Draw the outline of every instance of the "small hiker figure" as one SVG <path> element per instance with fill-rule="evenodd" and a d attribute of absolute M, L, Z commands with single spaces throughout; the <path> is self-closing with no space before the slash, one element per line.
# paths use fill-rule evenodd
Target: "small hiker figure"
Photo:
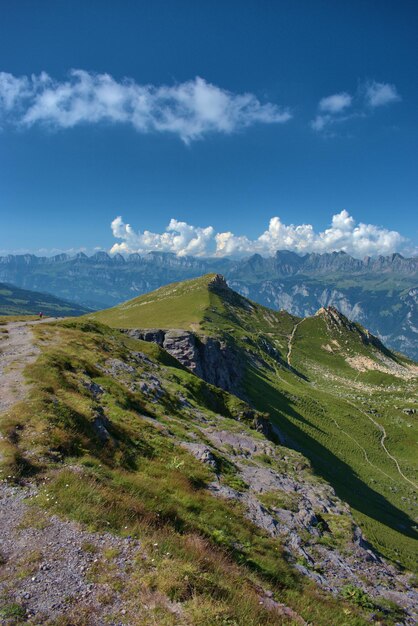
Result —
<path fill-rule="evenodd" d="M 43 317 L 43 312 L 40 312 L 39 314 L 39 318 L 42 319 Z"/>

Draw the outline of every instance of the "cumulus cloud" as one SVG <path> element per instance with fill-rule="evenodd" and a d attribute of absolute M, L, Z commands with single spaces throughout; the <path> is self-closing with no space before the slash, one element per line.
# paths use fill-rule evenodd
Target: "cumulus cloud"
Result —
<path fill-rule="evenodd" d="M 395 85 L 373 81 L 366 84 L 365 89 L 365 96 L 368 105 L 373 108 L 386 105 L 401 100 L 400 96 L 395 86 Z"/>
<path fill-rule="evenodd" d="M 215 251 L 213 245 L 215 232 L 212 226 L 204 228 L 193 226 L 175 219 L 171 219 L 164 233 L 153 233 L 147 230 L 136 233 L 129 224 L 125 224 L 121 216 L 119 216 L 112 221 L 111 226 L 113 237 L 124 240 L 121 244 L 116 244 L 112 247 L 111 252 L 146 252 L 153 251 L 174 252 L 179 256 L 191 255 L 198 256 L 204 256 Z"/>
<path fill-rule="evenodd" d="M 351 105 L 352 100 L 352 96 L 345 92 L 337 93 L 327 97 L 321 99 L 319 103 L 319 110 L 324 112 L 337 113 L 342 111 Z"/>
<path fill-rule="evenodd" d="M 331 115 L 317 115 L 311 122 L 311 128 L 316 131 L 320 132 L 326 128 L 328 124 L 332 123 L 333 119 Z"/>
<path fill-rule="evenodd" d="M 401 100 L 401 98 L 395 86 L 385 83 L 381 83 L 374 81 L 369 81 L 360 85 L 356 93 L 352 95 L 346 92 L 337 93 L 323 98 L 319 101 L 317 114 L 311 122 L 311 128 L 318 132 L 325 132 L 329 133 L 335 126 L 353 118 L 366 117 L 372 109 Z"/>
<path fill-rule="evenodd" d="M 43 124 L 58 128 L 70 128 L 83 123 L 93 124 L 102 122 L 131 124 L 140 133 L 163 132 L 176 134 L 186 143 L 198 139 L 211 132 L 228 134 L 258 123 L 270 124 L 285 123 L 292 117 L 289 111 L 273 103 L 263 103 L 252 93 L 236 94 L 212 84 L 199 77 L 185 82 L 167 86 L 157 86 L 137 83 L 127 78 L 118 81 L 108 74 L 97 74 L 81 70 L 72 70 L 65 81 L 56 81 L 44 72 L 39 75 L 17 77 L 5 72 L 0 72 L 0 120 L 26 126 Z"/>
<path fill-rule="evenodd" d="M 408 241 L 398 233 L 376 225 L 359 223 L 344 209 L 333 216 L 330 227 L 320 232 L 316 232 L 311 224 L 285 225 L 278 216 L 271 218 L 267 229 L 255 239 L 251 239 L 244 235 L 236 235 L 231 232 L 216 232 L 212 225 L 202 228 L 172 219 L 163 233 L 154 233 L 147 230 L 137 232 L 119 216 L 112 222 L 111 226 L 114 237 L 122 241 L 113 245 L 110 253 L 146 253 L 152 251 L 170 252 L 180 256 L 190 255 L 206 257 L 208 256 L 223 257 L 227 256 L 238 257 L 256 253 L 269 256 L 281 249 L 291 250 L 299 253 L 344 251 L 356 257 L 383 255 L 404 249 Z"/>
<path fill-rule="evenodd" d="M 345 92 L 341 92 L 322 98 L 318 105 L 319 114 L 312 120 L 311 125 L 312 128 L 317 131 L 322 131 L 329 125 L 338 120 L 342 120 L 342 117 L 336 117 L 346 111 L 352 105 L 352 96 Z"/>

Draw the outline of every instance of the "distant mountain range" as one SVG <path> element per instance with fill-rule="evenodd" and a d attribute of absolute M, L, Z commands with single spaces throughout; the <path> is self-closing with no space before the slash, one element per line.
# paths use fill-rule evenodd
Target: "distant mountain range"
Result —
<path fill-rule="evenodd" d="M 257 254 L 239 261 L 228 259 L 203 259 L 192 257 L 180 257 L 167 253 L 154 252 L 143 256 L 138 254 L 109 256 L 106 252 L 99 252 L 89 257 L 82 253 L 72 256 L 62 254 L 52 257 L 38 257 L 34 255 L 11 255 L 0 257 L 0 280 L 28 289 L 42 291 L 93 309 L 111 306 L 169 283 L 195 277 L 212 272 L 223 273 L 230 286 L 240 293 L 260 303 L 275 309 L 285 309 L 295 315 L 303 317 L 314 314 L 321 306 L 335 306 L 349 318 L 366 326 L 392 348 L 418 359 L 418 258 L 405 258 L 398 254 L 358 260 L 343 252 L 319 254 L 313 253 L 302 256 L 290 251 L 278 251 L 274 257 L 265 258 Z"/>

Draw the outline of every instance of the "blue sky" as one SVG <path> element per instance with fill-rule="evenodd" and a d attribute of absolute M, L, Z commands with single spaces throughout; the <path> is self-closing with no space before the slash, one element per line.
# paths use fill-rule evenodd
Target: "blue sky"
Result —
<path fill-rule="evenodd" d="M 418 83 L 416 79 L 418 6 L 411 1 L 355 0 L 349 3 L 315 0 L 196 2 L 104 2 L 1 1 L 0 40 L 0 251 L 111 248 L 122 251 L 158 249 L 179 253 L 222 254 L 270 253 L 279 246 L 299 251 L 344 249 L 358 256 L 396 251 L 411 252 L 418 244 Z"/>

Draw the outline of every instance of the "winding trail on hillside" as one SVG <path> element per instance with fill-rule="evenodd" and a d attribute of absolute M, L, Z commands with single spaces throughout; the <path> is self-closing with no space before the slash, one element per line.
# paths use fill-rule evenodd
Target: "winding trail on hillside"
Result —
<path fill-rule="evenodd" d="M 291 365 L 291 356 L 293 344 L 294 337 L 298 327 L 303 322 L 305 318 L 295 324 L 289 337 L 288 346 L 287 359 L 287 363 L 289 367 L 293 367 Z"/>
<path fill-rule="evenodd" d="M 373 468 L 378 471 L 390 480 L 395 480 L 383 470 L 371 462 L 364 447 L 351 435 L 341 427 L 332 415 L 330 417 L 340 431 L 355 443 L 359 449 L 363 452 L 364 457 L 367 463 Z"/>
<path fill-rule="evenodd" d="M 386 473 L 386 472 L 371 462 L 369 458 L 366 450 L 351 434 L 344 430 L 334 417 L 331 415 L 329 416 L 339 430 L 347 437 L 355 443 L 358 448 L 362 451 L 365 461 L 374 469 L 382 474 L 387 478 L 394 481 L 394 478 Z M 284 383 L 290 386 L 292 385 L 281 376 L 280 375 L 277 366 L 275 366 L 276 376 Z"/>
<path fill-rule="evenodd" d="M 383 425 L 378 422 L 369 414 L 353 402 L 344 397 L 345 402 L 354 408 L 358 412 L 362 414 L 369 419 L 380 432 L 381 434 L 380 444 L 388 458 L 392 460 L 395 465 L 400 476 L 417 490 L 418 490 L 418 485 L 406 476 L 402 471 L 398 461 L 388 450 L 385 444 L 385 440 L 387 439 L 387 434 Z M 393 477 L 389 476 L 386 472 L 372 463 L 369 459 L 366 451 L 357 440 L 340 426 L 332 415 L 331 418 L 338 428 L 348 437 L 353 440 L 356 444 L 363 452 L 366 460 L 368 464 L 376 469 L 387 477 L 393 480 Z M 341 396 L 337 396 L 328 390 L 326 391 L 332 395 L 341 399 Z"/>
<path fill-rule="evenodd" d="M 366 417 L 377 427 L 381 434 L 380 444 L 388 458 L 392 460 L 394 463 L 400 476 L 417 490 L 418 489 L 418 485 L 406 476 L 402 471 L 398 460 L 390 453 L 386 447 L 385 442 L 387 435 L 385 428 L 365 411 L 351 401 L 346 398 L 343 398 L 345 402 L 355 409 L 358 412 L 362 414 Z M 363 452 L 366 462 L 371 466 L 387 477 L 393 480 L 393 477 L 389 476 L 386 472 L 372 463 L 369 459 L 366 451 L 357 440 L 340 426 L 333 416 L 330 417 L 341 432 L 342 432 L 354 442 Z M 334 394 L 328 389 L 326 393 L 330 393 L 334 397 L 341 399 L 341 396 Z"/>
<path fill-rule="evenodd" d="M 398 460 L 390 453 L 386 447 L 385 442 L 387 438 L 387 434 L 385 429 L 383 425 L 378 422 L 370 415 L 367 412 L 360 408 L 352 402 L 348 400 L 345 401 L 352 406 L 358 411 L 364 415 L 377 427 L 381 434 L 380 444 L 386 454 L 395 464 L 399 474 L 406 481 L 416 489 L 418 489 L 418 485 L 408 478 L 402 471 L 399 464 Z"/>
<path fill-rule="evenodd" d="M 398 472 L 402 478 L 416 489 L 418 489 L 418 485 L 406 476 L 402 471 L 398 461 L 388 450 L 385 444 L 385 440 L 387 439 L 387 434 L 385 428 L 371 416 L 352 402 L 348 400 L 346 400 L 351 406 L 364 415 L 378 428 L 381 433 L 380 445 L 389 459 L 395 464 Z M 288 342 L 287 363 L 289 367 L 292 367 L 291 362 L 291 357 L 293 344 L 296 331 L 304 319 L 303 319 L 294 325 Z M 377 469 L 387 477 L 390 478 L 383 470 L 374 466 L 368 458 L 366 451 L 357 440 L 348 433 L 342 429 L 335 419 L 332 418 L 337 427 L 348 437 L 354 441 L 359 448 L 363 450 L 366 462 Z"/>
<path fill-rule="evenodd" d="M 42 323 L 48 323 L 56 320 L 53 318 L 48 318 L 44 320 L 16 322 L 10 322 L 0 328 L 7 331 L 0 340 L 0 414 L 6 411 L 12 406 L 26 397 L 28 389 L 23 373 L 25 366 L 35 361 L 40 352 L 39 348 L 35 346 L 32 331 L 32 326 Z"/>
<path fill-rule="evenodd" d="M 403 473 L 398 460 L 390 453 L 385 444 L 385 440 L 387 439 L 387 434 L 385 428 L 365 411 L 349 400 L 345 399 L 346 402 L 356 410 L 367 417 L 381 433 L 380 445 L 386 455 L 395 465 L 400 476 L 415 489 L 418 489 L 418 485 L 415 483 Z M 342 428 L 335 418 L 331 416 L 332 421 L 340 431 L 355 443 L 357 447 L 361 450 L 367 463 L 386 477 L 392 480 L 394 479 L 386 473 L 386 472 L 371 462 L 364 447 L 349 433 Z M 291 357 L 295 334 L 297 329 L 304 320 L 304 318 L 294 325 L 288 342 L 287 363 L 290 368 L 292 367 L 291 362 Z M 283 382 L 288 383 L 278 374 L 277 367 L 276 369 L 276 374 Z"/>

